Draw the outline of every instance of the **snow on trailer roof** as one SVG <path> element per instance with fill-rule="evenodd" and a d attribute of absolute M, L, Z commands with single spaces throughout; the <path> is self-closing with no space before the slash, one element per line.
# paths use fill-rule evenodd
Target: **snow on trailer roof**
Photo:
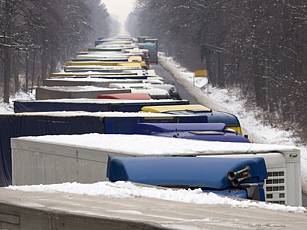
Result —
<path fill-rule="evenodd" d="M 96 97 L 99 99 L 117 99 L 134 100 L 148 100 L 152 99 L 148 93 L 116 93 L 114 94 L 101 94 Z"/>
<path fill-rule="evenodd" d="M 102 78 L 91 77 L 77 78 L 72 78 L 74 77 L 69 78 L 67 77 L 63 78 L 59 77 L 61 78 L 54 78 L 44 80 L 46 81 L 67 81 L 84 82 L 126 82 L 128 83 L 141 82 L 145 79 L 116 79 L 108 78 L 110 79 Z"/>
<path fill-rule="evenodd" d="M 93 65 L 83 65 L 85 66 L 78 65 L 74 65 L 66 66 L 64 67 L 65 71 L 76 70 L 87 70 L 89 71 L 94 70 L 92 71 L 101 70 L 142 70 L 142 67 L 140 63 L 131 63 L 128 65 L 117 65 L 113 66 Z"/>
<path fill-rule="evenodd" d="M 62 72 L 51 73 L 50 75 L 51 77 L 64 76 L 68 77 L 70 76 L 75 77 L 79 76 L 83 77 L 92 76 L 105 76 L 105 75 L 109 76 L 113 76 L 122 75 L 122 76 L 129 75 L 150 76 L 156 76 L 155 70 L 147 70 L 141 69 L 143 70 L 120 70 L 105 72 L 95 71 L 91 70 L 78 72 L 66 72 L 62 71 Z"/>
<path fill-rule="evenodd" d="M 122 56 L 112 57 L 113 56 L 108 57 L 91 55 L 81 56 L 80 55 L 75 58 L 70 60 L 70 61 L 75 62 L 89 62 L 91 61 L 113 63 L 111 62 L 123 63 L 128 62 L 132 62 L 133 59 L 134 61 L 134 57 L 138 57 L 138 59 L 136 59 L 140 62 L 143 61 L 141 55 Z"/>
<path fill-rule="evenodd" d="M 144 52 L 141 50 L 135 50 L 131 53 L 132 52 L 106 52 L 92 51 L 80 52 L 77 57 L 81 56 L 85 56 L 106 57 L 127 57 L 136 55 L 136 53 L 139 53 L 140 55 L 144 55 Z"/>
<path fill-rule="evenodd" d="M 123 83 L 119 82 L 121 83 L 114 83 L 110 84 L 110 87 L 127 88 L 152 88 L 157 86 L 155 85 L 150 84 L 152 83 L 146 83 L 142 82 L 138 83 L 132 83 L 126 82 L 128 83 L 122 82 Z M 163 83 L 163 85 L 167 86 L 171 86 L 173 85 Z"/>
<path fill-rule="evenodd" d="M 119 52 L 123 50 L 124 49 L 133 49 L 138 47 L 136 45 L 130 46 L 126 45 L 120 46 L 119 45 L 113 46 L 109 45 L 107 46 L 100 46 L 89 48 L 88 47 L 88 51 L 92 52 L 93 51 L 104 51 L 108 52 L 113 51 Z"/>
<path fill-rule="evenodd" d="M 39 100 L 55 99 L 72 98 L 91 98 L 93 99 L 98 97 L 96 96 L 100 94 L 111 93 L 131 93 L 131 89 L 119 89 L 103 87 L 91 86 L 46 86 L 42 87 L 37 87 L 36 90 L 36 99 Z"/>
<path fill-rule="evenodd" d="M 112 83 L 108 86 L 111 88 L 126 89 L 146 89 L 159 88 L 159 84 L 158 86 L 156 85 L 152 85 L 151 83 L 147 83 L 141 82 L 139 83 Z M 166 85 L 168 84 L 164 84 L 162 85 Z"/>
<path fill-rule="evenodd" d="M 127 100 L 121 100 L 113 99 L 115 100 L 105 99 L 49 99 L 47 100 L 23 101 L 14 101 L 14 110 L 16 113 L 23 112 L 37 112 L 60 111 L 86 111 L 90 112 L 107 111 L 135 112 L 140 111 L 143 106 L 148 105 L 155 105 L 178 104 L 187 104 L 190 102 L 186 100 L 159 99 L 161 100 L 141 100 L 137 101 Z"/>
<path fill-rule="evenodd" d="M 86 78 L 93 79 L 140 79 L 144 80 L 148 78 L 154 77 L 155 78 L 160 78 L 157 76 L 153 75 L 151 76 L 146 73 L 126 73 L 124 74 L 120 72 L 112 72 L 104 71 L 100 72 L 103 74 L 89 74 L 81 75 L 82 71 L 75 74 L 73 74 L 77 72 L 71 72 L 68 74 L 64 74 L 60 73 L 58 74 L 54 74 L 50 75 L 50 79 L 55 78 L 63 78 L 82 79 Z M 113 74 L 108 74 L 108 73 L 112 73 Z"/>
<path fill-rule="evenodd" d="M 30 116 L 36 116 L 57 117 L 59 116 L 64 117 L 83 117 L 87 116 L 94 117 L 101 117 L 99 118 L 108 117 L 146 117 L 167 118 L 174 117 L 173 115 L 167 114 L 150 113 L 144 112 L 94 112 L 74 111 L 56 111 L 54 112 L 38 112 L 18 113 L 0 113 L 0 116 Z"/>
<path fill-rule="evenodd" d="M 159 80 L 155 80 L 148 79 L 150 80 L 144 79 L 129 79 L 121 78 L 117 79 L 107 78 L 76 78 L 78 79 L 72 78 L 53 78 L 51 79 L 47 79 L 43 80 L 43 85 L 51 87 L 52 86 L 88 86 L 105 87 L 109 87 L 110 82 L 111 83 L 134 83 L 151 82 L 155 83 L 158 82 L 157 85 L 159 82 L 163 83 L 163 82 Z"/>
<path fill-rule="evenodd" d="M 93 71 L 113 71 L 130 70 L 132 71 L 137 70 L 141 71 L 144 69 L 140 66 L 142 65 L 136 66 L 96 66 L 92 65 L 94 66 L 65 66 L 64 68 L 65 72 L 78 72 L 82 71 L 86 72 Z"/>
<path fill-rule="evenodd" d="M 87 61 L 82 60 L 78 60 L 68 61 L 64 63 L 64 66 L 70 67 L 79 66 L 83 66 L 87 67 L 88 66 L 92 66 L 96 68 L 98 66 L 104 66 L 102 67 L 108 66 L 106 67 L 113 66 L 120 66 L 139 67 L 142 63 L 142 58 L 138 56 L 132 56 L 126 61 L 118 61 L 114 60 L 112 61 L 94 60 L 85 60 Z M 130 61 L 130 60 L 134 60 L 135 61 Z"/>
<path fill-rule="evenodd" d="M 127 36 L 115 36 L 117 37 L 112 37 L 100 39 L 96 40 L 99 41 L 108 41 L 121 40 L 136 41 L 137 39 L 133 37 Z"/>
<path fill-rule="evenodd" d="M 59 99 L 39 100 L 31 100 L 33 101 L 27 100 L 16 100 L 16 102 L 41 102 L 46 103 L 44 102 L 59 103 L 87 103 L 102 104 L 106 104 L 106 103 L 110 104 L 115 103 L 115 104 L 122 103 L 133 103 L 131 100 L 127 100 L 107 99 L 94 99 L 78 98 L 76 99 Z M 140 100 L 134 103 L 144 103 L 145 104 L 154 102 L 161 103 L 172 103 L 181 102 L 185 104 L 189 103 L 188 102 L 187 100 L 180 100 L 166 99 L 156 100 L 152 99 L 154 100 Z"/>
<path fill-rule="evenodd" d="M 244 154 L 266 153 L 273 152 L 280 152 L 280 153 L 292 151 L 299 152 L 298 148 L 291 146 L 246 143 L 212 142 L 193 140 L 162 137 L 143 135 L 131 135 L 109 134 L 85 134 L 83 135 L 63 135 L 51 136 L 29 137 L 21 137 L 19 139 L 32 141 L 70 146 L 76 146 L 99 150 L 99 151 L 113 153 L 118 153 L 126 155 L 155 156 L 168 156 L 172 155 L 179 156 L 190 156 L 213 155 Z"/>
<path fill-rule="evenodd" d="M 156 87 L 151 87 L 145 85 L 145 84 L 141 84 L 137 86 L 117 86 L 113 85 L 112 87 L 111 85 L 108 87 L 115 89 L 130 89 L 131 91 L 131 93 L 144 93 L 148 94 L 154 99 L 170 99 L 171 97 L 170 93 L 165 89 L 160 88 Z"/>
<path fill-rule="evenodd" d="M 139 48 L 135 48 L 131 49 L 125 49 L 121 52 L 127 53 L 142 52 L 150 52 L 148 51 L 150 50 L 146 49 L 141 48 L 143 49 Z"/>
<path fill-rule="evenodd" d="M 52 73 L 51 72 L 50 77 L 57 77 L 61 76 L 70 77 L 87 77 L 94 76 L 115 76 L 119 75 L 123 76 L 128 75 L 126 76 L 135 75 L 142 75 L 142 76 L 146 74 L 147 73 L 142 70 L 136 70 L 134 71 L 127 70 L 123 71 L 105 72 L 94 71 L 90 71 L 74 72 L 60 72 Z"/>
<path fill-rule="evenodd" d="M 97 40 L 103 43 L 101 44 L 115 44 L 113 43 L 120 44 L 135 44 L 134 41 L 126 39 L 118 39 L 114 40 Z"/>
<path fill-rule="evenodd" d="M 143 81 L 145 82 L 130 83 L 124 82 L 115 83 L 111 83 L 109 86 L 110 88 L 129 89 L 142 89 L 140 88 L 147 89 L 160 89 L 165 90 L 169 93 L 172 93 L 177 90 L 176 89 L 174 85 L 169 84 L 161 82 L 163 83 L 161 84 L 162 83 L 155 84 L 154 80 L 151 84 L 148 80 L 147 82 Z"/>
<path fill-rule="evenodd" d="M 74 60 L 73 58 L 72 61 L 98 61 L 115 62 L 113 61 L 120 62 L 125 62 L 129 61 L 129 57 L 127 56 L 123 57 L 125 56 L 119 57 L 108 57 L 96 56 L 90 55 L 92 56 L 79 56 L 81 55 L 77 56 Z"/>
<path fill-rule="evenodd" d="M 191 104 L 189 105 L 175 105 L 157 106 L 147 106 L 142 108 L 142 111 L 147 112 L 156 112 L 163 113 L 175 111 L 183 111 L 202 112 L 209 112 L 213 111 L 209 108 L 202 105 L 194 104 L 196 105 Z"/>
<path fill-rule="evenodd" d="M 112 58 L 128 58 L 132 56 L 136 56 L 141 55 L 139 56 L 144 56 L 144 52 L 139 51 L 131 52 L 111 52 L 87 51 L 89 52 L 82 52 L 77 55 L 76 59 L 85 58 L 95 58 L 93 57 L 102 58 L 107 58 L 105 59 Z"/>
<path fill-rule="evenodd" d="M 103 44 L 103 43 L 98 45 L 94 48 L 97 49 L 111 49 L 115 48 L 115 49 L 119 48 L 122 49 L 137 48 L 137 45 L 135 44 Z"/>
<path fill-rule="evenodd" d="M 75 92 L 92 91 L 112 91 L 112 88 L 103 87 L 89 86 L 40 86 L 38 88 L 56 91 L 69 92 Z"/>
<path fill-rule="evenodd" d="M 88 86 L 105 87 L 109 88 L 110 83 L 148 83 L 157 85 L 160 84 L 160 85 L 164 83 L 163 81 L 158 78 L 154 77 L 148 77 L 150 78 L 142 79 L 125 79 L 127 78 L 114 79 L 108 78 L 110 79 L 102 78 L 76 78 L 78 79 L 70 78 L 58 78 L 46 79 L 43 81 L 43 85 L 46 86 L 52 87 L 53 86 Z"/>
<path fill-rule="evenodd" d="M 50 78 L 48 79 L 55 79 L 53 78 L 60 79 L 64 79 L 62 78 L 75 80 L 82 79 L 88 79 L 86 80 L 95 79 L 135 79 L 144 80 L 150 77 L 152 77 L 145 74 L 141 74 L 135 73 L 137 74 L 132 73 L 130 74 L 120 74 L 122 73 L 114 74 L 91 74 L 87 74 L 83 75 L 78 73 L 79 74 L 56 74 L 50 75 Z M 156 76 L 151 76 L 154 77 Z"/>
<path fill-rule="evenodd" d="M 159 78 L 161 77 L 149 77 L 146 79 L 124 79 L 100 78 L 92 77 L 76 78 L 72 78 L 74 77 L 68 78 L 68 77 L 63 78 L 59 77 L 61 78 L 53 78 L 43 80 L 45 81 L 59 81 L 63 82 L 67 81 L 80 82 L 102 82 L 121 83 L 136 83 L 140 82 L 158 84 L 163 84 L 163 81 Z"/>
<path fill-rule="evenodd" d="M 162 99 L 170 99 L 171 97 L 167 90 L 163 89 L 155 88 L 145 88 L 141 87 L 137 88 L 138 87 L 132 88 L 129 87 L 125 88 L 113 88 L 116 89 L 131 89 L 131 92 L 134 93 L 148 93 L 152 98 L 161 100 Z"/>

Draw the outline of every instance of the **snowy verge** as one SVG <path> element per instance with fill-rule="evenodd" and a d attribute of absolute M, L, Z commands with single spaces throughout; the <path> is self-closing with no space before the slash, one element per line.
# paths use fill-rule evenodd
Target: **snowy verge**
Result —
<path fill-rule="evenodd" d="M 108 182 L 100 182 L 92 184 L 81 184 L 74 182 L 76 183 L 69 183 L 49 185 L 16 186 L 7 187 L 7 189 L 29 192 L 41 192 L 52 193 L 61 192 L 75 194 L 95 196 L 102 196 L 120 198 L 141 197 L 159 199 L 178 202 L 198 204 L 215 205 L 228 205 L 232 207 L 243 208 L 250 208 L 252 207 L 287 212 L 306 212 L 305 208 L 288 206 L 277 204 L 272 204 L 247 200 L 237 200 L 226 197 L 219 196 L 213 193 L 205 193 L 201 191 L 201 189 L 192 190 L 178 189 L 179 190 L 171 189 L 167 189 L 152 187 L 145 187 L 128 182 L 118 182 L 114 183 Z"/>
<path fill-rule="evenodd" d="M 5 104 L 1 98 L 0 102 L 0 113 L 10 113 L 14 112 L 13 106 L 13 102 L 16 100 L 34 100 L 35 96 L 35 91 L 34 91 L 31 93 L 26 93 L 22 91 L 18 91 L 15 95 L 11 96 L 9 105 L 6 102 Z"/>
<path fill-rule="evenodd" d="M 226 89 L 215 88 L 210 85 L 205 86 L 204 84 L 197 85 L 193 83 L 193 74 L 176 62 L 173 58 L 165 56 L 165 53 L 159 53 L 159 61 L 162 66 L 170 72 L 171 72 L 175 79 L 187 89 L 200 103 L 209 107 L 215 110 L 229 112 L 236 115 L 239 119 L 244 131 L 248 134 L 250 139 L 254 142 L 268 144 L 295 145 L 298 141 L 294 136 L 294 131 L 287 131 L 275 128 L 260 121 L 255 115 L 262 113 L 256 109 L 252 111 L 246 108 L 246 100 L 242 99 L 239 90 L 233 89 L 230 92 Z M 304 193 L 307 194 L 307 146 L 300 146 L 301 152 L 301 164 L 302 186 Z"/>

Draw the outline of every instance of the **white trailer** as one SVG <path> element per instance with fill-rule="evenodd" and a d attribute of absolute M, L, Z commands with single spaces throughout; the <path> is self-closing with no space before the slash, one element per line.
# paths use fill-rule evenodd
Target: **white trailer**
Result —
<path fill-rule="evenodd" d="M 93 86 L 57 86 L 49 87 L 43 86 L 41 87 L 37 87 L 36 90 L 36 100 L 60 99 L 65 98 L 71 99 L 80 98 L 85 98 L 96 99 L 98 95 L 102 94 L 123 93 L 131 93 L 131 90 L 127 89 L 119 89 L 105 88 Z"/>
<path fill-rule="evenodd" d="M 126 90 L 130 89 L 132 93 L 146 93 L 150 95 L 152 99 L 167 99 L 172 98 L 171 95 L 172 91 L 169 88 L 167 84 L 160 84 L 140 83 L 133 83 L 129 84 L 123 83 L 113 83 L 109 85 L 110 88 L 117 89 L 126 89 Z M 173 87 L 172 89 L 175 91 L 177 90 Z"/>
<path fill-rule="evenodd" d="M 265 189 L 266 201 L 283 204 L 299 206 L 302 205 L 300 165 L 300 149 L 293 147 L 285 146 L 242 143 L 210 142 L 170 138 L 136 135 L 115 135 L 88 134 L 84 135 L 58 136 L 26 137 L 12 139 L 11 144 L 12 148 L 13 182 L 14 185 L 34 184 L 43 184 L 60 183 L 70 181 L 89 183 L 103 180 L 107 180 L 106 175 L 108 156 L 129 156 L 133 157 L 140 156 L 172 156 L 205 157 L 219 156 L 230 157 L 263 157 L 266 163 L 268 174 L 268 178 L 265 183 L 264 187 Z"/>

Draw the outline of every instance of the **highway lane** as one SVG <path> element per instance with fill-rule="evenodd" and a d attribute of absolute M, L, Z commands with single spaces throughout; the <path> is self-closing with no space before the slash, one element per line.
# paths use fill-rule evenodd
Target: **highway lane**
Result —
<path fill-rule="evenodd" d="M 297 230 L 306 229 L 307 223 L 307 214 L 278 211 L 253 207 L 240 208 L 229 205 L 219 205 L 184 203 L 144 197 L 132 197 L 120 198 L 105 196 L 93 196 L 63 193 L 26 192 L 9 190 L 4 188 L 0 188 L 0 228 L 6 229 L 35 230 L 51 229 L 80 230 L 86 229 L 97 230 L 103 229 L 118 230 L 125 229 L 130 230 L 187 229 L 213 229 L 217 230 L 232 229 L 263 229 L 270 230 L 285 229 Z"/>

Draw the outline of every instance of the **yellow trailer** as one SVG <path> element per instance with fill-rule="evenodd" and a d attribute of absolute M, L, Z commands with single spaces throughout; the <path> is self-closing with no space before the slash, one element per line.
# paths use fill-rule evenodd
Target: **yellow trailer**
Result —
<path fill-rule="evenodd" d="M 66 61 L 64 65 L 67 67 L 74 66 L 119 66 L 136 67 L 142 67 L 142 62 L 118 62 L 100 61 L 68 61 L 67 63 Z"/>
<path fill-rule="evenodd" d="M 189 117 L 204 117 L 203 121 L 205 122 L 212 123 L 224 123 L 228 129 L 230 129 L 236 132 L 241 135 L 243 135 L 242 129 L 240 125 L 240 123 L 238 119 L 235 115 L 229 113 L 223 112 L 213 111 L 209 108 L 206 107 L 202 105 L 170 105 L 168 106 L 148 106 L 142 107 L 142 111 L 144 112 L 161 113 L 166 113 L 174 115 L 185 115 Z M 191 121 L 193 120 L 192 118 Z"/>
<path fill-rule="evenodd" d="M 57 73 L 50 73 L 49 76 L 50 78 L 67 77 L 82 78 L 92 76 L 96 77 L 103 76 L 142 76 L 137 73 L 124 73 L 118 72 L 120 73 L 113 72 L 115 73 L 109 72 L 94 73 L 80 72 L 59 72 Z"/>
<path fill-rule="evenodd" d="M 157 106 L 148 106 L 142 107 L 142 111 L 144 112 L 161 113 L 165 113 L 178 111 L 182 111 L 201 112 L 209 112 L 213 111 L 209 108 L 202 105 L 194 104 L 196 105 L 175 105 Z"/>

